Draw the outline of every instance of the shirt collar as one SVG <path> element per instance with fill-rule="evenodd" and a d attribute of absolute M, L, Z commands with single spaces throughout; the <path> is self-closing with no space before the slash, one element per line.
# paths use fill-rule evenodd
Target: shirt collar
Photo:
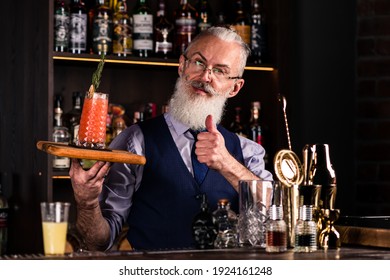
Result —
<path fill-rule="evenodd" d="M 167 123 L 168 127 L 172 127 L 178 135 L 181 135 L 187 132 L 189 128 L 190 127 L 177 120 L 168 112 L 164 114 L 165 119 Z"/>

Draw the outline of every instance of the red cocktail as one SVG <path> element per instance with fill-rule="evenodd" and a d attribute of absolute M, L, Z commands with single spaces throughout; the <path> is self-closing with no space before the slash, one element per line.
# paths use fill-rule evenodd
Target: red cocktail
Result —
<path fill-rule="evenodd" d="M 105 149 L 106 133 L 106 121 L 108 110 L 108 94 L 102 93 L 94 93 L 92 96 L 86 95 L 84 101 L 81 118 L 78 137 L 78 144 L 79 146 L 97 149 Z"/>

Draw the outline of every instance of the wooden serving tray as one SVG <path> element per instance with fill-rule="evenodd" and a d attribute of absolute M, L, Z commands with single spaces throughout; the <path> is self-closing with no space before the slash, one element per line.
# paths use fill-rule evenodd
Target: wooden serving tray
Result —
<path fill-rule="evenodd" d="M 36 145 L 38 149 L 47 153 L 53 155 L 72 158 L 83 159 L 96 160 L 109 162 L 113 162 L 133 164 L 144 165 L 146 162 L 146 158 L 143 156 L 137 155 L 127 151 L 119 150 L 103 150 L 84 148 L 75 146 L 71 146 L 64 144 L 48 141 L 38 141 Z"/>

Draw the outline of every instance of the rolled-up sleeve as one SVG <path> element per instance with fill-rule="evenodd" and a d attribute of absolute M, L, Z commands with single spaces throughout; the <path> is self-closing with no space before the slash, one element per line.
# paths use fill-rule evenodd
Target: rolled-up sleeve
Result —
<path fill-rule="evenodd" d="M 99 198 L 102 215 L 108 222 L 111 232 L 111 239 L 108 249 L 112 246 L 115 239 L 120 233 L 130 211 L 132 203 L 132 198 L 134 193 L 139 186 L 143 170 L 143 165 L 135 165 L 119 163 L 114 163 L 111 167 L 107 177 L 103 185 L 102 191 Z M 110 145 L 110 149 L 125 150 L 140 155 L 144 155 L 144 144 L 142 132 L 137 124 L 128 128 L 119 134 Z"/>
<path fill-rule="evenodd" d="M 265 169 L 265 161 L 264 163 L 265 150 L 263 147 L 255 142 L 248 139 L 244 137 L 239 136 L 241 146 L 243 154 L 245 166 L 254 174 L 263 180 L 273 180 L 273 176 L 272 173 Z"/>

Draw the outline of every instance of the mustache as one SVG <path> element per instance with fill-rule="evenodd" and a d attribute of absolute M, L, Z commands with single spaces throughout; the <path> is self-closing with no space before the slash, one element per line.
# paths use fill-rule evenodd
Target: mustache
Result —
<path fill-rule="evenodd" d="M 188 81 L 187 83 L 193 87 L 200 89 L 211 95 L 215 96 L 219 96 L 220 95 L 209 83 L 205 83 L 200 81 Z"/>

